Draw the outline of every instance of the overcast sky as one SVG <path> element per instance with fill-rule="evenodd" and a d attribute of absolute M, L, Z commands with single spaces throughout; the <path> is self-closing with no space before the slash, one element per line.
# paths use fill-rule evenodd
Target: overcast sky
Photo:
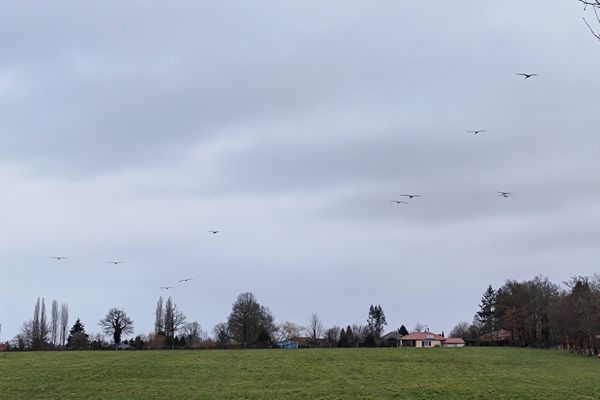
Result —
<path fill-rule="evenodd" d="M 198 320 L 207 331 L 226 318 L 237 294 L 250 290 L 279 320 L 306 324 L 311 313 L 318 312 L 326 326 L 365 323 L 370 304 L 382 304 L 389 330 L 422 322 L 435 331 L 449 331 L 459 320 L 471 321 L 486 285 L 499 286 L 507 279 L 529 279 L 540 274 L 556 282 L 598 272 L 600 229 L 600 149 L 598 99 L 600 84 L 600 47 L 581 19 L 586 13 L 576 1 L 355 1 L 63 1 L 1 1 L 0 16 L 0 290 L 1 340 L 9 340 L 32 314 L 37 296 L 70 304 L 71 324 L 80 316 L 89 333 L 99 333 L 98 323 L 110 307 L 124 308 L 134 320 L 137 334 L 150 333 L 157 297 L 171 295 L 190 320 Z M 399 206 L 388 202 L 406 192 L 424 195 Z M 537 72 L 541 76 L 525 80 L 516 72 Z M 513 198 L 498 198 L 496 191 L 514 192 Z M 181 278 L 195 278 L 183 286 L 175 283 Z M 106 264 L 110 259 L 127 261 L 117 266 Z M 158 288 L 165 285 L 177 286 L 168 293 Z M 465 131 L 487 129 L 476 136 Z M 58 263 L 51 256 L 69 256 Z"/>

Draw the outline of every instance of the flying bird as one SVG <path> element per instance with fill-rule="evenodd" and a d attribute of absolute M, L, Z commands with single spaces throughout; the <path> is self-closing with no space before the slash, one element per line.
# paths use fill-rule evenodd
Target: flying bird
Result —
<path fill-rule="evenodd" d="M 498 191 L 497 190 L 498 196 L 502 197 L 507 198 L 513 195 L 511 192 L 506 192 Z"/>
<path fill-rule="evenodd" d="M 408 197 L 409 200 L 414 198 L 418 198 L 423 196 L 422 195 L 412 194 L 403 194 L 399 196 Z"/>
<path fill-rule="evenodd" d="M 172 289 L 175 287 L 171 286 L 161 286 L 160 289 L 165 289 L 167 290 Z"/>
<path fill-rule="evenodd" d="M 391 200 L 388 202 L 399 204 L 397 205 L 402 204 L 407 204 L 409 203 L 405 201 L 395 200 Z"/>
<path fill-rule="evenodd" d="M 475 135 L 480 134 L 478 133 L 486 132 L 486 130 L 470 130 L 466 132 L 469 133 L 473 133 Z"/>
<path fill-rule="evenodd" d="M 185 278 L 187 279 L 182 279 L 177 282 L 187 282 L 193 280 L 193 278 Z"/>
<path fill-rule="evenodd" d="M 116 265 L 126 263 L 123 261 L 107 261 L 107 263 Z"/>
<path fill-rule="evenodd" d="M 210 230 L 207 232 L 214 234 L 220 233 L 220 231 L 216 230 Z"/>
<path fill-rule="evenodd" d="M 49 258 L 56 259 L 58 261 L 65 259 L 68 259 L 68 257 L 62 256 L 54 256 Z"/>
<path fill-rule="evenodd" d="M 531 73 L 533 74 L 523 73 L 516 73 L 517 74 L 515 75 L 524 76 L 524 79 L 527 79 L 532 77 L 539 76 L 539 74 Z"/>

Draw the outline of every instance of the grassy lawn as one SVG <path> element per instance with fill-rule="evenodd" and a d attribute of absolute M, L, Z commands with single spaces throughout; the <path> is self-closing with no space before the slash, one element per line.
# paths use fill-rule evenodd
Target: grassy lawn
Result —
<path fill-rule="evenodd" d="M 291 399 L 444 399 L 600 399 L 600 360 L 592 358 L 551 351 L 501 348 L 465 348 L 459 349 L 371 349 L 208 351 L 77 352 L 0 353 L 0 399 Z"/>

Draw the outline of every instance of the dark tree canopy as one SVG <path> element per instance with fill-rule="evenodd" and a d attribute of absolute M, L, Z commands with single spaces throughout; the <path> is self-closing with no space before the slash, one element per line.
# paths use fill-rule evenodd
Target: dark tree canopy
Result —
<path fill-rule="evenodd" d="M 267 307 L 260 305 L 252 293 L 248 292 L 239 295 L 232 306 L 232 310 L 227 320 L 228 331 L 232 338 L 242 345 L 244 348 L 251 347 L 256 347 L 262 345 L 269 345 L 273 339 L 273 335 L 276 329 L 273 316 L 271 312 Z"/>
<path fill-rule="evenodd" d="M 398 329 L 398 333 L 403 336 L 406 335 L 410 334 L 409 333 L 407 329 L 404 325 L 400 325 L 402 326 Z"/>
<path fill-rule="evenodd" d="M 67 347 L 74 349 L 84 349 L 88 347 L 89 343 L 89 338 L 85 330 L 84 325 L 78 317 L 75 323 L 72 327 L 69 335 L 67 341 Z"/>

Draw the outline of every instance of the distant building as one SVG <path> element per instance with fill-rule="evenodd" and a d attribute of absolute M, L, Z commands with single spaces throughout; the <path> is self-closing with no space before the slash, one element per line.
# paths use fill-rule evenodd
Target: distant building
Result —
<path fill-rule="evenodd" d="M 465 345 L 465 341 L 461 338 L 446 338 L 443 343 L 443 347 L 464 347 Z"/>
<path fill-rule="evenodd" d="M 8 349 L 8 345 L 6 344 L 0 343 L 0 351 L 7 351 Z"/>
<path fill-rule="evenodd" d="M 402 335 L 397 331 L 393 331 L 381 337 L 381 342 L 384 346 L 393 347 L 400 347 L 400 341 L 402 337 Z"/>
<path fill-rule="evenodd" d="M 397 331 L 393 331 L 381 337 L 382 344 L 385 346 L 406 347 L 431 348 L 432 347 L 465 347 L 465 341 L 461 338 L 445 338 L 444 333 L 438 334 L 427 331 L 423 332 L 413 332 L 407 335 L 402 336 Z"/>
<path fill-rule="evenodd" d="M 281 341 L 277 343 L 278 346 L 283 349 L 297 349 L 299 348 L 299 344 L 298 341 L 291 340 L 287 340 L 285 341 Z"/>
<path fill-rule="evenodd" d="M 435 347 L 442 347 L 445 337 L 441 335 L 426 331 L 427 332 L 413 332 L 400 338 L 400 347 L 418 347 L 422 348 Z"/>

